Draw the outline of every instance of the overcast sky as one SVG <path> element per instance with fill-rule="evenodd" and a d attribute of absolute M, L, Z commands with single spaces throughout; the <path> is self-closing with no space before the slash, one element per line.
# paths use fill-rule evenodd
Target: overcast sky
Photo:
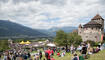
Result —
<path fill-rule="evenodd" d="M 20 24 L 22 24 L 26 26 L 38 29 L 46 29 L 57 26 L 58 27 L 68 26 L 72 26 L 76 27 L 80 24 L 84 24 L 91 20 L 98 12 L 105 20 L 105 0 L 0 0 L 0 21 L 1 19 L 4 20 L 8 20 L 19 23 Z"/>

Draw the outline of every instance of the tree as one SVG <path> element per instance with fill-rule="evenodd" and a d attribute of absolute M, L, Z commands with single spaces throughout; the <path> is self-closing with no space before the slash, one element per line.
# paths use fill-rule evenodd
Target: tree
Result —
<path fill-rule="evenodd" d="M 8 44 L 8 40 L 0 40 L 0 51 L 6 50 L 9 49 Z"/>
<path fill-rule="evenodd" d="M 59 46 L 66 46 L 66 51 L 67 49 L 67 44 L 68 46 L 67 38 L 67 34 L 62 30 L 60 30 L 56 32 L 56 36 L 54 40 L 55 43 Z"/>
<path fill-rule="evenodd" d="M 78 35 L 78 33 L 74 32 L 70 33 L 69 33 L 67 38 L 69 43 L 67 44 L 72 45 L 72 44 L 76 46 L 77 46 L 81 44 L 82 40 L 81 36 Z"/>
<path fill-rule="evenodd" d="M 80 44 L 82 41 L 81 36 L 80 36 L 76 33 L 75 32 L 71 33 L 68 34 L 63 31 L 64 30 L 60 30 L 56 32 L 56 36 L 54 40 L 55 43 L 59 46 L 65 46 L 66 48 L 66 52 L 68 48 L 68 45 L 72 45 L 73 44 L 75 46 L 81 45 Z"/>
<path fill-rule="evenodd" d="M 56 42 L 58 46 L 64 46 L 66 44 L 63 42 L 67 42 L 65 41 L 66 39 L 66 33 L 62 30 L 60 30 L 56 32 L 56 36 L 54 40 L 54 42 Z"/>

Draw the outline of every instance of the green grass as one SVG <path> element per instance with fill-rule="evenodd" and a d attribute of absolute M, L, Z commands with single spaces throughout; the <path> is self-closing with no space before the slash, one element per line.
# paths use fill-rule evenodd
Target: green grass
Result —
<path fill-rule="evenodd" d="M 105 60 L 105 50 L 102 50 L 104 51 L 99 51 L 101 52 L 97 53 L 90 55 L 90 58 L 86 60 Z"/>
<path fill-rule="evenodd" d="M 71 60 L 72 55 L 69 53 L 65 53 L 67 54 L 63 57 L 59 57 L 56 55 L 54 56 L 55 60 Z"/>
<path fill-rule="evenodd" d="M 91 56 L 87 59 L 84 60 L 105 60 L 105 50 L 104 50 L 102 51 L 101 51 L 97 53 L 90 55 Z M 55 54 L 54 56 L 55 60 L 72 60 L 72 57 L 73 55 L 69 53 L 65 53 L 67 54 L 63 57 L 59 57 Z M 78 55 L 78 52 L 77 53 Z"/>
<path fill-rule="evenodd" d="M 87 60 L 105 60 L 105 50 L 104 50 L 102 51 L 101 51 L 97 53 L 90 55 L 88 59 L 84 59 Z M 56 59 L 54 60 L 72 60 L 72 57 L 73 55 L 69 53 L 65 53 L 67 54 L 63 57 L 58 57 L 56 54 L 56 52 L 53 57 Z M 45 58 L 44 54 L 42 60 Z M 33 53 L 36 53 L 36 51 L 33 51 Z M 79 52 L 76 53 L 79 54 Z"/>

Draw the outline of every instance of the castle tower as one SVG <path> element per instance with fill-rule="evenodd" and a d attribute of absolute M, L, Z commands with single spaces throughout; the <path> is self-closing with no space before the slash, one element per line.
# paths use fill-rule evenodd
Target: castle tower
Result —
<path fill-rule="evenodd" d="M 80 24 L 78 28 L 78 35 L 81 35 L 82 33 L 82 25 Z"/>
<path fill-rule="evenodd" d="M 92 20 L 102 25 L 101 32 L 102 30 L 102 34 L 104 34 L 104 20 L 99 14 L 95 14 L 97 15 L 95 16 L 90 20 Z"/>

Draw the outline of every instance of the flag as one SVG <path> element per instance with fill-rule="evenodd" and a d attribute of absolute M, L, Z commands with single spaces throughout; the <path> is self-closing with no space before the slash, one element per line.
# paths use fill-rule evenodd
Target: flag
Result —
<path fill-rule="evenodd" d="M 101 36 L 101 43 L 103 40 L 103 33 Z"/>

